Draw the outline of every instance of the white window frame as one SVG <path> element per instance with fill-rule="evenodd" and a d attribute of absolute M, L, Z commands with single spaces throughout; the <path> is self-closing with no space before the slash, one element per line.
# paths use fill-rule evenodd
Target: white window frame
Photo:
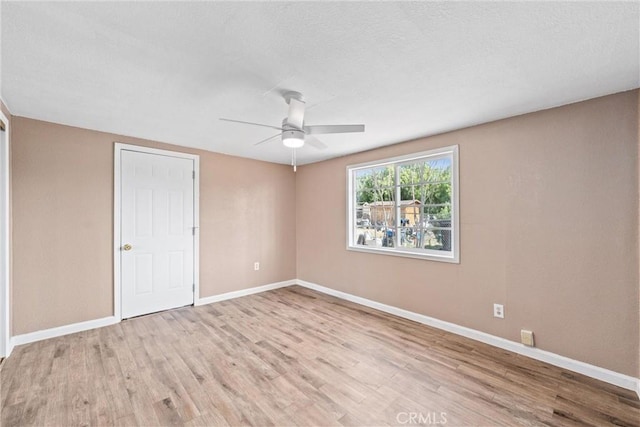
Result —
<path fill-rule="evenodd" d="M 460 255 L 459 196 L 459 178 L 458 145 L 454 145 L 406 155 L 346 166 L 347 190 L 347 250 L 361 252 L 407 257 L 453 263 L 460 263 Z M 446 252 L 426 249 L 413 249 L 397 247 L 365 247 L 361 245 L 356 245 L 354 231 L 356 226 L 354 178 L 356 171 L 376 167 L 392 165 L 397 166 L 404 163 L 409 163 L 417 160 L 434 158 L 437 157 L 450 157 L 452 161 L 451 183 L 452 187 L 451 214 L 451 251 Z M 396 184 L 398 177 L 396 172 Z M 396 222 L 398 217 L 396 214 Z"/>

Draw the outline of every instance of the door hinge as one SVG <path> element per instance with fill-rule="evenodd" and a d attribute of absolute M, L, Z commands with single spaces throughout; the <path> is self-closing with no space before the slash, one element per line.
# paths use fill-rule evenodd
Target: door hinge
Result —
<path fill-rule="evenodd" d="M 193 170 L 192 173 L 192 179 L 195 179 L 195 170 Z"/>
<path fill-rule="evenodd" d="M 195 292 L 195 282 L 192 286 L 192 291 Z"/>
<path fill-rule="evenodd" d="M 195 236 L 195 231 L 196 227 L 192 227 L 192 235 Z"/>

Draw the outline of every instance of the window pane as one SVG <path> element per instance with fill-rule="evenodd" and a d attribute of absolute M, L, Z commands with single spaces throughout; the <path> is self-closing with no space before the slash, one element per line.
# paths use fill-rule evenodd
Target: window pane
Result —
<path fill-rule="evenodd" d="M 361 206 L 369 203 L 372 201 L 369 196 L 371 196 L 366 192 L 360 191 L 356 191 L 355 197 L 355 201 L 357 206 Z"/>
<path fill-rule="evenodd" d="M 400 180 L 402 185 L 412 184 L 446 182 L 451 180 L 451 158 L 445 157 L 434 159 L 420 160 L 410 163 L 406 163 L 399 166 L 400 170 Z"/>
<path fill-rule="evenodd" d="M 387 201 L 392 200 L 391 197 L 394 192 L 394 170 L 392 165 L 385 167 L 356 170 L 354 176 L 355 191 L 361 194 L 362 200 L 367 202 L 382 201 Z"/>
<path fill-rule="evenodd" d="M 418 224 L 420 220 L 422 209 L 422 205 L 420 201 L 415 199 L 410 199 L 406 200 L 404 199 L 400 201 L 400 216 L 399 221 L 397 225 L 403 227 L 414 226 Z M 402 187 L 401 189 L 401 195 L 402 193 Z"/>
<path fill-rule="evenodd" d="M 354 242 L 356 242 L 356 246 L 362 246 L 372 248 L 380 248 L 393 246 L 393 242 L 389 238 L 387 229 L 380 227 L 375 227 L 357 226 L 355 231 Z"/>
<path fill-rule="evenodd" d="M 450 182 L 451 176 L 451 158 L 443 158 L 439 159 L 426 161 L 424 166 L 423 181 L 429 183 Z"/>
<path fill-rule="evenodd" d="M 379 228 L 382 227 L 394 227 L 395 225 L 396 208 L 395 197 L 395 190 L 393 187 L 382 189 L 378 187 L 374 187 L 372 191 L 373 195 L 373 201 L 368 204 L 371 224 Z"/>
<path fill-rule="evenodd" d="M 451 219 L 451 183 L 438 183 L 436 184 L 424 184 L 421 188 L 421 192 L 424 217 L 425 220 L 434 219 Z"/>
<path fill-rule="evenodd" d="M 372 188 L 373 186 L 372 173 L 370 169 L 363 170 L 358 170 L 354 172 L 354 182 L 356 191 L 366 191 Z"/>
<path fill-rule="evenodd" d="M 372 174 L 375 187 L 382 189 L 388 189 L 394 187 L 395 175 L 395 170 L 393 165 L 383 166 L 385 167 L 372 168 Z"/>
<path fill-rule="evenodd" d="M 404 186 L 408 185 L 417 184 L 421 184 L 421 175 L 424 168 L 424 163 L 412 163 L 410 164 L 404 164 L 399 166 L 400 184 Z"/>
<path fill-rule="evenodd" d="M 354 220 L 355 225 L 354 230 L 354 241 L 357 245 L 366 246 L 367 244 L 367 240 L 371 240 L 371 238 L 367 233 L 371 225 L 371 220 L 369 204 L 370 200 L 369 194 L 365 191 L 356 191 L 355 196 L 355 216 Z"/>
<path fill-rule="evenodd" d="M 394 246 L 396 207 L 395 198 L 395 188 L 394 184 L 395 176 L 393 165 L 356 171 L 354 175 L 355 185 L 355 214 L 354 241 L 357 246 L 380 247 L 390 247 Z"/>
<path fill-rule="evenodd" d="M 424 233 L 424 249 L 447 251 L 451 250 L 451 229 L 439 229 L 427 228 Z"/>
<path fill-rule="evenodd" d="M 401 185 L 400 188 L 401 200 L 421 200 L 422 190 L 421 184 L 416 184 L 414 185 Z"/>
<path fill-rule="evenodd" d="M 405 227 L 400 229 L 401 243 L 402 248 L 419 248 L 420 246 L 418 239 L 417 230 L 415 227 Z"/>

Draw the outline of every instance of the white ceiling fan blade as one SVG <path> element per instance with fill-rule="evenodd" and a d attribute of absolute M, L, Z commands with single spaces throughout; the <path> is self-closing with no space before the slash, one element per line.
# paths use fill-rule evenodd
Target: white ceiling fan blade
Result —
<path fill-rule="evenodd" d="M 219 118 L 219 120 L 237 123 L 252 125 L 257 126 L 266 127 L 278 130 L 283 130 L 282 128 L 274 126 L 262 124 L 251 122 L 236 120 L 233 119 Z"/>
<path fill-rule="evenodd" d="M 277 134 L 272 136 L 258 142 L 253 145 L 256 146 L 271 140 L 277 137 L 281 136 L 281 133 L 279 133 Z"/>
<path fill-rule="evenodd" d="M 305 133 L 310 135 L 317 134 L 344 133 L 360 132 L 364 132 L 366 126 L 362 124 L 357 124 L 355 125 L 322 125 L 304 126 Z"/>
<path fill-rule="evenodd" d="M 295 98 L 289 98 L 289 109 L 287 121 L 287 124 L 294 127 L 298 129 L 303 129 L 305 106 L 305 102 L 299 100 Z"/>
<path fill-rule="evenodd" d="M 305 139 L 305 143 L 317 149 L 322 150 L 323 150 L 329 147 L 323 142 L 312 136 L 306 136 Z"/>

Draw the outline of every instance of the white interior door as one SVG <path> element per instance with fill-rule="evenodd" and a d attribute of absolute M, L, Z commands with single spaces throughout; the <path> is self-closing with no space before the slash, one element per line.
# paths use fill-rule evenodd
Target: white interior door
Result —
<path fill-rule="evenodd" d="M 122 317 L 126 318 L 192 304 L 194 303 L 194 192 L 195 172 L 193 159 L 124 150 L 121 150 L 121 235 L 120 244 Z"/>

